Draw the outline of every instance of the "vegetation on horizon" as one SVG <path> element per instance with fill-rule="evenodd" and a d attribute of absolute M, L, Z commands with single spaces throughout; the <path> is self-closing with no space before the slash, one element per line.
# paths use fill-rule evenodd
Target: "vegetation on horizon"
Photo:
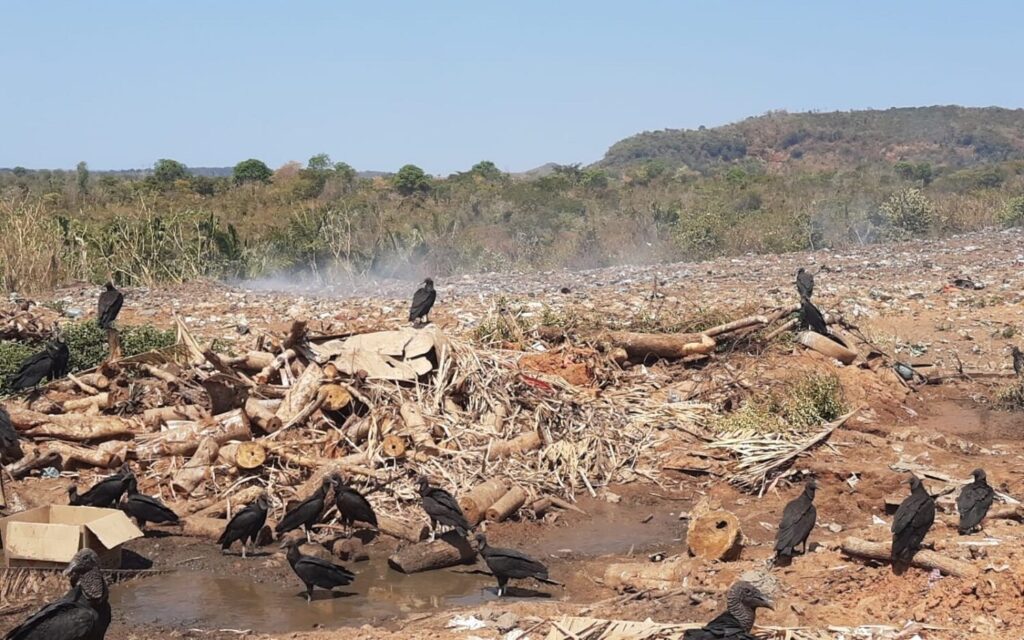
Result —
<path fill-rule="evenodd" d="M 411 163 L 391 176 L 361 177 L 352 167 L 323 154 L 273 170 L 252 157 L 237 163 L 231 176 L 196 175 L 180 162 L 163 158 L 148 172 L 92 175 L 84 161 L 73 171 L 0 170 L 0 217 L 8 231 L 0 240 L 0 275 L 7 290 L 45 289 L 70 280 L 104 281 L 109 273 L 120 283 L 180 282 L 202 277 L 243 278 L 289 271 L 327 279 L 370 273 L 389 275 L 428 271 L 440 275 L 471 271 L 596 267 L 611 264 L 694 259 L 749 252 L 767 253 L 833 247 L 967 231 L 997 224 L 1024 225 L 1024 111 L 935 107 L 831 114 L 776 113 L 713 129 L 645 133 L 619 142 L 594 166 L 566 165 L 521 176 L 504 174 L 489 160 L 445 178 L 432 177 Z"/>

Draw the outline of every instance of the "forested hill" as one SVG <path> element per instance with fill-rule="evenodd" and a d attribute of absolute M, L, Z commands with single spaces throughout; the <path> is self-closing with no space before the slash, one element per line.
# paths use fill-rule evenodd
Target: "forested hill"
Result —
<path fill-rule="evenodd" d="M 853 168 L 860 165 L 910 160 L 952 167 L 964 167 L 1024 158 L 1024 109 L 970 108 L 954 106 L 927 107 L 817 113 L 774 112 L 715 128 L 673 129 L 641 133 L 615 143 L 597 165 L 606 169 L 619 170 L 653 161 L 704 172 L 725 164 L 754 160 L 776 168 L 813 169 Z"/>

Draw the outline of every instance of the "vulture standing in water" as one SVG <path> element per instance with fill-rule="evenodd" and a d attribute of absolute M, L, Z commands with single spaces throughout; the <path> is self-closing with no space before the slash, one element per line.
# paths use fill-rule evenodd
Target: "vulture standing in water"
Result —
<path fill-rule="evenodd" d="M 280 536 L 301 526 L 305 531 L 307 541 L 311 540 L 310 535 L 313 525 L 318 524 L 325 505 L 325 498 L 331 483 L 330 478 L 324 476 L 320 487 L 308 498 L 287 512 L 275 528 L 275 532 Z"/>
<path fill-rule="evenodd" d="M 335 503 L 339 513 L 339 519 L 343 525 L 350 527 L 356 522 L 362 522 L 377 527 L 377 517 L 371 505 L 363 495 L 345 483 L 339 474 L 333 474 L 330 479 L 334 491 Z"/>
<path fill-rule="evenodd" d="M 531 578 L 547 584 L 560 585 L 561 583 L 551 580 L 548 575 L 548 570 L 546 566 L 524 554 L 515 550 L 488 546 L 484 533 L 478 533 L 476 537 L 479 553 L 498 582 L 497 595 L 501 598 L 505 593 L 506 585 L 510 579 L 524 579 Z"/>
<path fill-rule="evenodd" d="M 784 509 L 783 516 L 779 526 L 775 546 L 776 557 L 792 557 L 796 548 L 802 544 L 804 554 L 807 550 L 807 540 L 816 523 L 816 508 L 813 502 L 817 485 L 813 478 L 808 480 L 801 495 L 788 503 Z"/>
<path fill-rule="evenodd" d="M 814 276 L 802 267 L 798 269 L 796 276 L 796 287 L 801 298 L 809 300 L 812 296 L 814 287 Z"/>
<path fill-rule="evenodd" d="M 959 520 L 958 530 L 961 535 L 969 534 L 978 526 L 987 514 L 992 504 L 994 497 L 994 490 L 987 482 L 987 477 L 984 469 L 978 468 L 972 472 L 974 480 L 963 487 L 957 499 L 957 506 L 960 519 Z"/>
<path fill-rule="evenodd" d="M 21 363 L 18 371 L 13 374 L 9 380 L 9 386 L 16 391 L 30 388 L 36 386 L 45 378 L 52 380 L 62 377 L 67 374 L 70 355 L 67 345 L 63 338 L 59 337 L 54 341 L 47 344 L 44 350 L 30 356 Z"/>
<path fill-rule="evenodd" d="M 342 566 L 311 556 L 303 555 L 299 548 L 302 543 L 301 538 L 295 538 L 282 544 L 282 547 L 288 547 L 287 559 L 293 570 L 303 583 L 306 588 L 306 596 L 307 602 L 311 602 L 313 587 L 319 587 L 327 590 L 331 590 L 339 586 L 346 586 L 354 580 L 355 575 Z"/>
<path fill-rule="evenodd" d="M 1012 355 L 1013 369 L 1017 377 L 1021 377 L 1024 376 L 1024 352 L 1021 351 L 1019 347 L 1015 345 L 1012 349 Z"/>
<path fill-rule="evenodd" d="M 684 632 L 683 640 L 757 640 L 750 632 L 754 624 L 757 608 L 774 608 L 772 601 L 753 585 L 743 580 L 733 584 L 727 592 L 726 601 L 726 611 L 716 617 L 701 629 L 691 629 Z"/>
<path fill-rule="evenodd" d="M 14 428 L 8 411 L 0 404 L 0 464 L 7 464 L 21 459 L 24 455 L 21 448 L 19 435 Z"/>
<path fill-rule="evenodd" d="M 72 586 L 71 590 L 61 598 L 43 608 L 4 636 L 4 640 L 103 640 L 111 620 L 111 612 L 106 584 L 99 566 L 98 556 L 92 549 L 83 549 L 74 556 L 64 573 L 68 576 Z"/>
<path fill-rule="evenodd" d="M 912 492 L 900 505 L 895 515 L 891 528 L 893 536 L 891 557 L 894 564 L 908 564 L 920 547 L 935 518 L 935 502 L 924 486 L 920 479 L 912 475 L 908 481 Z"/>
<path fill-rule="evenodd" d="M 69 504 L 77 506 L 90 506 L 104 508 L 109 508 L 115 505 L 127 489 L 130 483 L 136 481 L 127 464 L 121 471 L 105 478 L 93 486 L 83 494 L 79 495 L 75 485 L 69 486 L 67 490 L 69 495 Z"/>
<path fill-rule="evenodd" d="M 431 541 L 435 538 L 437 525 L 444 525 L 455 529 L 459 536 L 465 537 L 471 529 L 469 524 L 456 499 L 448 492 L 442 488 L 432 487 L 425 476 L 420 476 L 419 481 L 419 492 L 424 510 L 429 516 L 431 523 Z"/>
<path fill-rule="evenodd" d="M 108 281 L 105 286 L 105 291 L 99 296 L 98 305 L 97 322 L 100 328 L 105 329 L 111 328 L 112 324 L 117 317 L 122 307 L 124 299 L 123 294 L 114 287 L 113 283 Z"/>
<path fill-rule="evenodd" d="M 136 479 L 133 475 L 128 477 L 127 486 L 127 498 L 118 506 L 122 511 L 136 520 L 140 529 L 144 531 L 147 522 L 177 524 L 179 520 L 177 514 L 165 505 L 160 500 L 138 492 Z"/>
<path fill-rule="evenodd" d="M 429 313 L 436 300 L 436 292 L 434 288 L 434 284 L 432 278 L 426 278 L 423 283 L 423 286 L 415 292 L 410 308 L 409 315 L 409 320 L 415 324 L 423 320 L 429 323 Z"/>
<path fill-rule="evenodd" d="M 236 513 L 228 523 L 218 542 L 221 546 L 222 553 L 227 551 L 235 541 L 242 541 L 242 557 L 245 558 L 247 544 L 255 544 L 259 534 L 266 521 L 269 505 L 266 494 L 261 494 L 255 501 Z"/>

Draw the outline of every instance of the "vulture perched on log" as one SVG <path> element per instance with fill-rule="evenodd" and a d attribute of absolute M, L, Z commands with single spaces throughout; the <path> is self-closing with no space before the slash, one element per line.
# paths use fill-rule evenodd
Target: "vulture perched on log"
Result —
<path fill-rule="evenodd" d="M 72 589 L 60 599 L 46 606 L 4 636 L 4 640 L 103 640 L 111 620 L 111 612 L 106 584 L 99 566 L 99 558 L 92 549 L 83 549 L 74 556 L 64 572 L 71 582 Z"/>
<path fill-rule="evenodd" d="M 13 426 L 10 416 L 6 408 L 0 405 L 0 464 L 7 464 L 21 459 L 24 455 L 21 448 L 19 435 Z"/>
<path fill-rule="evenodd" d="M 293 570 L 306 587 L 306 596 L 307 602 L 311 601 L 313 588 L 318 587 L 328 590 L 332 590 L 336 587 L 349 585 L 354 580 L 355 575 L 342 566 L 334 564 L 316 557 L 302 554 L 299 548 L 302 543 L 301 538 L 295 538 L 282 544 L 282 547 L 288 547 L 287 558 Z"/>
<path fill-rule="evenodd" d="M 140 529 L 144 531 L 147 522 L 177 524 L 179 519 L 176 513 L 165 505 L 160 500 L 138 492 L 136 479 L 133 475 L 128 477 L 127 486 L 127 496 L 124 501 L 120 503 L 119 508 L 125 513 L 136 520 Z"/>
<path fill-rule="evenodd" d="M 335 503 L 339 513 L 339 519 L 343 525 L 350 527 L 356 522 L 362 522 L 377 528 L 377 517 L 369 501 L 360 493 L 345 483 L 339 474 L 335 474 L 330 477 L 334 492 Z"/>
<path fill-rule="evenodd" d="M 482 533 L 478 533 L 476 537 L 479 553 L 498 582 L 497 595 L 501 598 L 505 593 L 506 585 L 510 579 L 524 579 L 531 578 L 547 584 L 558 585 L 562 584 L 549 578 L 547 567 L 541 563 L 518 551 L 511 549 L 492 547 L 487 544 L 486 536 Z"/>
<path fill-rule="evenodd" d="M 962 535 L 968 534 L 978 527 L 988 512 L 993 502 L 994 496 L 994 490 L 987 482 L 987 477 L 984 469 L 978 468 L 972 472 L 974 480 L 963 487 L 957 499 L 957 505 L 959 516 L 958 532 Z"/>
<path fill-rule="evenodd" d="M 235 541 L 242 541 L 242 557 L 245 558 L 247 544 L 255 545 L 259 534 L 266 521 L 269 505 L 266 494 L 261 494 L 255 501 L 237 512 L 228 523 L 218 542 L 221 546 L 222 552 L 226 552 Z"/>
<path fill-rule="evenodd" d="M 801 495 L 791 501 L 785 506 L 782 519 L 779 526 L 775 546 L 776 557 L 792 557 L 796 548 L 802 544 L 804 554 L 807 550 L 807 540 L 816 523 L 816 508 L 813 502 L 817 485 L 813 478 L 808 480 Z"/>
<path fill-rule="evenodd" d="M 97 323 L 101 329 L 107 329 L 111 328 L 112 324 L 117 317 L 123 305 L 124 297 L 120 291 L 116 289 L 112 282 L 108 281 L 105 286 L 105 291 L 99 296 L 98 303 Z"/>
<path fill-rule="evenodd" d="M 920 547 L 935 518 L 935 502 L 924 486 L 920 479 L 912 475 L 908 481 L 912 493 L 900 504 L 890 529 L 893 535 L 891 557 L 894 564 L 909 564 L 913 557 Z"/>
<path fill-rule="evenodd" d="M 456 499 L 448 492 L 441 488 L 431 486 L 427 477 L 421 476 L 418 481 L 420 494 L 424 511 L 428 514 L 431 524 L 431 541 L 435 538 L 437 525 L 442 525 L 455 529 L 459 536 L 465 537 L 471 529 L 467 520 Z"/>
<path fill-rule="evenodd" d="M 319 522 L 324 509 L 326 495 L 331 484 L 330 478 L 324 477 L 319 488 L 308 498 L 287 512 L 275 528 L 275 532 L 280 536 L 301 526 L 305 532 L 307 541 L 309 541 L 312 527 Z"/>
<path fill-rule="evenodd" d="M 409 313 L 409 321 L 415 323 L 422 321 L 429 322 L 429 313 L 436 300 L 436 292 L 434 288 L 434 284 L 432 278 L 425 278 L 423 285 L 414 294 Z"/>
<path fill-rule="evenodd" d="M 814 276 L 802 267 L 800 267 L 797 272 L 796 277 L 796 287 L 801 298 L 809 300 L 812 296 L 814 287 Z"/>
<path fill-rule="evenodd" d="M 67 374 L 70 355 L 67 344 L 59 336 L 55 341 L 48 343 L 43 350 L 26 358 L 20 365 L 18 371 L 13 374 L 8 382 L 8 386 L 17 391 L 35 387 L 45 378 L 52 380 L 63 377 Z"/>
<path fill-rule="evenodd" d="M 105 478 L 97 483 L 83 494 L 79 495 L 75 485 L 69 486 L 67 490 L 69 495 L 69 504 L 77 506 L 90 506 L 104 508 L 110 508 L 117 504 L 128 487 L 130 483 L 135 481 L 134 476 L 126 464 L 119 472 Z"/>
<path fill-rule="evenodd" d="M 733 584 L 727 592 L 726 601 L 726 611 L 716 617 L 701 629 L 691 629 L 684 632 L 683 640 L 757 640 L 750 632 L 754 624 L 757 608 L 774 608 L 773 602 L 751 583 L 740 581 Z"/>
<path fill-rule="evenodd" d="M 819 309 L 806 298 L 801 298 L 801 308 L 800 312 L 801 324 L 804 328 L 808 328 L 812 331 L 821 335 L 831 338 L 824 318 Z"/>

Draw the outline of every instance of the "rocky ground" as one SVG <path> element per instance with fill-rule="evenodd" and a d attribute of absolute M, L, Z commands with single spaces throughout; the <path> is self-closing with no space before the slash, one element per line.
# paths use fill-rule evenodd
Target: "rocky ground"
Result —
<path fill-rule="evenodd" d="M 214 638 L 561 638 L 552 622 L 564 615 L 674 623 L 708 620 L 722 607 L 721 591 L 740 575 L 775 587 L 776 610 L 760 612 L 759 625 L 788 637 L 1021 638 L 1024 634 L 1024 530 L 1015 519 L 989 520 L 980 534 L 957 536 L 954 513 L 942 513 L 927 540 L 936 551 L 972 564 L 979 577 L 956 578 L 913 568 L 897 576 L 888 564 L 849 557 L 838 548 L 848 536 L 883 542 L 889 538 L 886 498 L 905 496 L 906 468 L 916 469 L 935 494 L 984 465 L 992 485 L 1009 496 L 1024 499 L 1024 436 L 1019 415 L 993 405 L 1001 387 L 1011 383 L 1009 349 L 1024 326 L 1024 238 L 1017 232 L 988 232 L 939 241 L 865 247 L 857 251 L 808 253 L 590 271 L 466 276 L 439 282 L 439 301 L 432 319 L 450 335 L 474 336 L 499 305 L 526 315 L 598 315 L 632 327 L 665 326 L 703 311 L 738 315 L 794 302 L 793 275 L 799 265 L 818 271 L 815 298 L 826 312 L 843 317 L 879 350 L 934 377 L 950 376 L 938 385 L 904 385 L 889 368 L 842 367 L 787 340 L 714 355 L 748 391 L 799 370 L 836 371 L 855 417 L 793 466 L 818 477 L 818 520 L 809 552 L 784 568 L 768 566 L 781 508 L 801 489 L 782 480 L 760 496 L 735 489 L 719 467 L 711 475 L 674 472 L 671 462 L 692 453 L 681 446 L 658 451 L 665 464 L 656 478 L 602 488 L 579 502 L 586 515 L 566 511 L 555 522 L 506 522 L 488 529 L 492 543 L 518 547 L 544 559 L 565 588 L 525 583 L 519 597 L 496 600 L 489 577 L 457 570 L 403 578 L 381 567 L 391 545 L 383 539 L 369 545 L 370 561 L 352 565 L 359 577 L 354 596 L 306 603 L 296 596 L 300 588 L 276 546 L 251 561 L 221 556 L 209 544 L 169 534 L 129 543 L 130 551 L 168 573 L 134 580 L 114 587 L 115 621 L 107 638 L 191 637 Z M 157 290 L 129 289 L 122 321 L 169 325 L 176 312 L 197 335 L 241 346 L 262 330 L 279 330 L 293 317 L 311 317 L 313 329 L 327 333 L 401 326 L 414 283 L 391 281 L 281 290 L 288 283 L 192 284 Z M 691 561 L 684 581 L 668 595 L 647 592 L 620 594 L 603 583 L 608 563 L 686 554 L 686 515 L 700 503 L 724 507 L 739 516 L 746 541 L 741 559 L 731 562 Z M 710 367 L 659 363 L 647 368 L 665 390 L 686 390 L 709 377 Z M 75 286 L 52 294 L 68 308 L 92 310 L 95 290 Z M 57 500 L 63 486 L 55 481 L 29 480 L 36 495 Z M 2 630 L 25 614 L 0 617 Z M 976 287 L 954 286 L 955 278 L 970 278 Z M 991 375 L 955 376 L 958 370 Z M 939 504 L 951 510 L 950 495 Z"/>

